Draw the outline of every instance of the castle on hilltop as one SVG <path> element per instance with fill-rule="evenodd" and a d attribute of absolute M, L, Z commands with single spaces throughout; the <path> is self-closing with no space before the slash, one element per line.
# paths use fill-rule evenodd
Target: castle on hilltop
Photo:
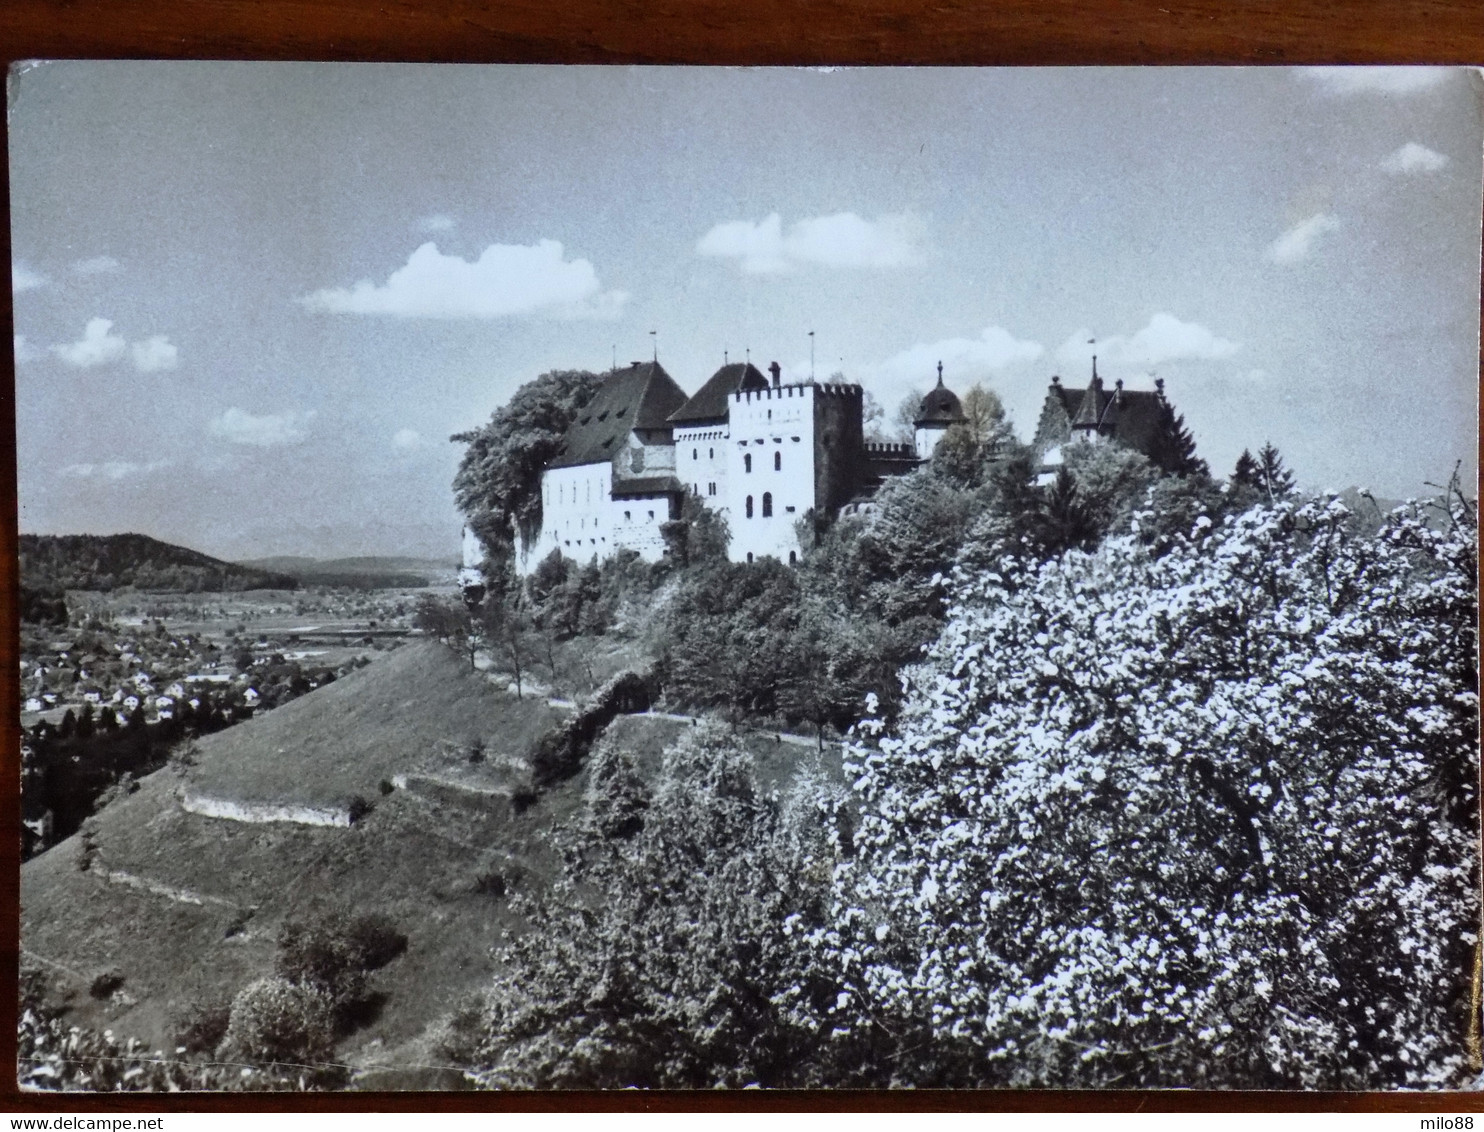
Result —
<path fill-rule="evenodd" d="M 929 462 L 946 432 L 967 422 L 960 399 L 943 384 L 941 362 L 936 386 L 919 402 L 912 444 L 874 443 L 863 438 L 863 390 L 858 384 L 808 381 L 783 383 L 778 363 L 769 365 L 771 380 L 749 362 L 726 364 L 689 397 L 656 360 L 611 370 L 569 427 L 560 447 L 541 475 L 542 526 L 532 539 L 517 537 L 516 568 L 525 575 L 553 551 L 582 563 L 627 549 L 654 563 L 666 552 L 662 525 L 679 518 L 687 494 L 728 519 L 730 561 L 749 563 L 768 556 L 793 565 L 802 554 L 797 525 L 804 516 L 830 514 L 870 498 L 886 478 L 907 473 Z M 1066 444 L 1116 442 L 1153 455 L 1165 417 L 1173 418 L 1160 381 L 1156 392 L 1105 390 L 1094 361 L 1090 386 L 1071 390 L 1053 376 L 1033 444 L 1042 472 L 1054 474 Z M 472 585 L 484 556 L 477 539 L 465 529 L 463 577 Z"/>
<path fill-rule="evenodd" d="M 913 445 L 868 442 L 863 438 L 863 389 L 857 384 L 807 381 L 784 383 L 777 362 L 769 366 L 771 380 L 749 362 L 726 364 L 689 397 L 656 360 L 610 371 L 589 403 L 582 408 L 541 479 L 543 525 L 535 539 L 517 545 L 517 567 L 525 574 L 554 549 L 573 559 L 605 558 L 623 548 L 652 562 L 664 554 L 663 524 L 679 517 L 682 500 L 687 494 L 728 518 L 730 560 L 745 563 L 769 556 L 794 564 L 801 553 L 796 524 L 808 514 L 832 513 L 873 493 L 885 477 L 909 472 L 926 461 L 944 432 L 965 419 L 957 397 L 941 384 L 924 400 Z"/>

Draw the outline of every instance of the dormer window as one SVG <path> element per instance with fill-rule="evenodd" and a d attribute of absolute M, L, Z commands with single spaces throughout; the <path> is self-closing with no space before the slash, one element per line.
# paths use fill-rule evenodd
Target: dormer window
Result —
<path fill-rule="evenodd" d="M 622 418 L 626 413 L 627 406 L 622 407 L 615 411 L 615 418 Z"/>
<path fill-rule="evenodd" d="M 609 414 L 607 410 L 599 415 L 597 419 L 601 422 L 606 420 Z"/>

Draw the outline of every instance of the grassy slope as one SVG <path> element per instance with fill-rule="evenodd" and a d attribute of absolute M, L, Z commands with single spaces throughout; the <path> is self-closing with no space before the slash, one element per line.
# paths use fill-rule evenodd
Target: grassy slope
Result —
<path fill-rule="evenodd" d="M 383 797 L 374 788 L 381 777 L 414 769 L 491 788 L 498 786 L 498 769 L 468 766 L 462 747 L 472 729 L 484 728 L 492 746 L 509 748 L 555 716 L 544 704 L 519 703 L 430 644 L 405 648 L 339 683 L 199 744 L 200 762 L 185 778 L 168 769 L 146 779 L 137 793 L 106 808 L 97 818 L 98 866 L 224 902 L 191 905 L 108 881 L 99 868 L 80 872 L 76 837 L 25 864 L 22 870 L 22 943 L 45 960 L 80 1024 L 108 1027 L 164 1047 L 172 1011 L 191 1003 L 225 1002 L 247 982 L 271 970 L 275 938 L 282 922 L 325 905 L 386 912 L 409 934 L 409 951 L 377 976 L 387 1001 L 378 1018 L 346 1040 L 341 1053 L 356 1062 L 397 1061 L 392 1049 L 408 1042 L 489 978 L 488 949 L 503 931 L 520 928 L 502 900 L 477 891 L 480 874 L 499 868 L 519 888 L 540 890 L 557 865 L 546 839 L 580 804 L 582 781 L 573 781 L 518 816 L 498 796 L 412 789 Z M 371 815 L 351 829 L 229 822 L 184 813 L 177 804 L 178 790 L 201 791 L 203 781 L 250 786 L 259 798 L 276 800 L 275 781 L 294 798 L 358 789 L 378 803 Z M 123 970 L 125 999 L 100 1003 L 87 996 L 87 980 L 110 965 Z M 226 937 L 238 908 L 255 909 L 243 932 Z M 372 705 L 386 702 L 393 688 L 397 697 L 391 721 Z"/>
<path fill-rule="evenodd" d="M 285 705 L 250 723 L 211 736 L 200 742 L 201 762 L 189 780 L 193 792 L 234 800 L 337 805 L 356 793 L 374 800 L 381 779 L 447 760 L 449 753 L 481 738 L 492 753 L 522 755 L 532 741 L 562 716 L 540 701 L 522 700 L 494 691 L 487 680 L 472 675 L 451 652 L 427 640 L 407 645 L 362 671 Z"/>
<path fill-rule="evenodd" d="M 561 785 L 519 816 L 502 797 L 417 781 L 418 773 L 497 792 L 502 781 L 497 751 L 514 753 L 559 716 L 542 702 L 516 701 L 430 642 L 402 648 L 353 675 L 265 716 L 199 742 L 197 765 L 184 775 L 168 768 L 144 780 L 139 791 L 98 814 L 96 869 L 80 872 L 76 837 L 25 864 L 22 870 L 22 942 L 25 949 L 73 972 L 50 969 L 78 1024 L 107 1027 L 167 1048 L 172 1013 L 192 1004 L 225 1003 L 240 987 L 272 969 L 275 939 L 282 922 L 330 905 L 389 914 L 409 936 L 409 950 L 375 977 L 386 998 L 378 1016 L 341 1043 L 341 1057 L 358 1066 L 424 1064 L 429 1056 L 427 1030 L 489 980 L 491 946 L 523 925 L 502 900 L 479 890 L 479 877 L 498 870 L 514 890 L 536 893 L 547 887 L 559 864 L 549 839 L 580 809 L 585 776 Z M 374 812 L 350 829 L 231 822 L 185 813 L 177 804 L 180 791 L 270 801 L 325 802 L 358 792 L 377 803 Z M 652 717 L 619 717 L 611 732 L 652 774 L 663 750 L 689 725 Z M 765 781 L 778 785 L 814 753 L 763 733 L 749 737 Z M 102 870 L 123 872 L 207 898 L 196 906 L 108 881 Z M 86 994 L 91 975 L 112 965 L 124 972 L 123 998 L 99 1003 Z M 472 767 L 464 753 L 473 734 L 486 740 L 493 757 Z M 411 774 L 411 788 L 380 796 L 376 783 L 397 774 Z M 371 1079 L 384 1088 L 429 1082 L 404 1074 Z M 244 930 L 226 936 L 239 911 L 252 910 Z"/>

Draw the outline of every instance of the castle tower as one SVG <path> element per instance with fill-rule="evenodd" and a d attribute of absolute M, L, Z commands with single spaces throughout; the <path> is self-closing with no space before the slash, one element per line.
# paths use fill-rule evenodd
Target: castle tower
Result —
<path fill-rule="evenodd" d="M 944 385 L 942 375 L 943 365 L 939 360 L 937 386 L 922 399 L 914 424 L 914 446 L 919 459 L 929 459 L 943 436 L 953 425 L 967 423 L 959 398 Z"/>
<path fill-rule="evenodd" d="M 782 383 L 780 373 L 774 372 L 775 383 L 760 389 L 745 385 L 728 394 L 728 434 L 726 444 L 725 499 L 730 533 L 729 556 L 733 562 L 752 562 L 768 556 L 790 565 L 803 553 L 797 537 L 797 523 L 811 513 L 833 512 L 850 500 L 863 483 L 865 466 L 862 418 L 863 391 L 859 385 L 811 382 Z"/>

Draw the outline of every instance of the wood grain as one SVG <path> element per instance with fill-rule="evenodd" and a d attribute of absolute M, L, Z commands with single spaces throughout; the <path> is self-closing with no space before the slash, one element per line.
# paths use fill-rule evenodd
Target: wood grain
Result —
<path fill-rule="evenodd" d="M 0 9 L 0 42 L 8 58 L 45 57 L 231 58 L 487 62 L 799 64 L 978 64 L 1430 62 L 1469 63 L 1484 61 L 1480 6 L 1458 0 L 1379 4 L 1371 0 L 1314 0 L 1244 4 L 1206 0 L 1103 0 L 1096 2 L 1009 0 L 612 0 L 380 3 L 333 0 L 180 0 L 145 4 L 100 0 L 8 0 Z"/>

